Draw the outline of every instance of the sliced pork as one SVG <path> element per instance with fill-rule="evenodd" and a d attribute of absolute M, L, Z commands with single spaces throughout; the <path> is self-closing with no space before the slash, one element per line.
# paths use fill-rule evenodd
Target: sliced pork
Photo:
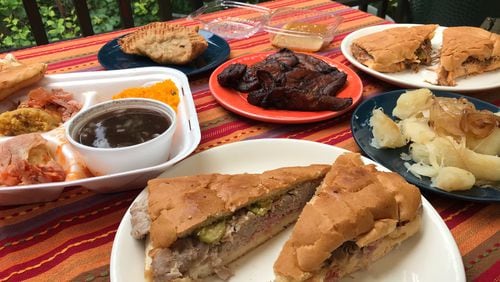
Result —
<path fill-rule="evenodd" d="M 0 145 L 0 185 L 4 185 L 11 186 L 63 181 L 65 180 L 66 174 L 62 166 L 54 160 L 46 141 L 39 133 L 20 135 L 10 139 Z"/>

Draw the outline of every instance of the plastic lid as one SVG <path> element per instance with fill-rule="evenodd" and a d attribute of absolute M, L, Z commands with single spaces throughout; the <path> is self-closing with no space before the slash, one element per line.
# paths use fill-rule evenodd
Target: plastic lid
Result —
<path fill-rule="evenodd" d="M 331 12 L 326 12 L 301 8 L 281 8 L 273 10 L 261 6 L 250 4 L 231 1 L 217 0 L 206 4 L 188 16 L 188 19 L 199 21 L 203 24 L 203 28 L 220 36 L 229 39 L 238 39 L 247 38 L 262 30 L 263 30 L 273 35 L 286 36 L 289 38 L 316 39 L 322 42 L 320 46 L 332 41 L 333 37 L 338 26 L 342 22 L 342 18 Z M 251 11 L 236 17 L 219 14 L 212 18 L 210 13 L 228 9 L 231 8 L 239 8 Z"/>
<path fill-rule="evenodd" d="M 267 8 L 250 4 L 231 1 L 226 1 L 219 0 L 207 3 L 202 7 L 190 14 L 187 18 L 193 20 L 199 21 L 203 24 L 203 28 L 220 36 L 229 39 L 238 39 L 247 38 L 253 35 L 262 29 L 270 16 L 271 10 Z M 240 8 L 252 11 L 252 14 L 243 15 L 240 17 L 220 16 L 216 18 L 210 17 L 209 13 L 228 9 L 231 8 Z"/>

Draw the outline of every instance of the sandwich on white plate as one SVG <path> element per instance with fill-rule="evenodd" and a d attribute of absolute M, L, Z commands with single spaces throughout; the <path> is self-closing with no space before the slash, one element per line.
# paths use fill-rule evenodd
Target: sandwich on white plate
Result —
<path fill-rule="evenodd" d="M 132 236 L 138 239 L 146 239 L 145 279 L 151 281 L 186 281 L 199 280 L 214 274 L 225 280 L 232 275 L 227 265 L 280 232 L 296 220 L 305 204 L 311 199 L 330 167 L 329 165 L 312 165 L 304 167 L 288 167 L 267 171 L 261 174 L 237 174 L 233 175 L 211 174 L 149 180 L 147 188 L 147 196 L 133 205 L 131 209 Z"/>
<path fill-rule="evenodd" d="M 388 28 L 384 30 L 355 39 L 351 46 L 351 51 L 355 59 L 364 65 L 374 70 L 385 73 L 392 73 L 410 69 L 417 72 L 420 65 L 430 65 L 432 61 L 431 55 L 432 51 L 431 41 L 434 36 L 437 25 L 420 25 L 422 26 Z"/>
<path fill-rule="evenodd" d="M 443 40 L 440 58 L 440 64 L 438 68 L 438 84 L 443 85 L 452 86 L 456 85 L 456 79 L 462 77 L 500 69 L 500 35 L 492 33 L 480 28 L 474 27 L 460 26 L 462 27 L 452 27 L 446 28 L 443 32 Z"/>
<path fill-rule="evenodd" d="M 222 279 L 229 279 L 232 274 L 227 265 L 269 239 L 300 218 L 274 266 L 277 281 L 333 281 L 368 266 L 419 230 L 421 215 L 421 198 L 419 190 L 397 174 L 377 171 L 374 165 L 364 165 L 358 153 L 341 155 L 333 165 L 313 165 L 305 167 L 285 167 L 258 174 L 238 174 L 234 175 L 210 174 L 149 180 L 146 196 L 131 207 L 132 236 L 146 241 L 145 278 L 149 281 L 198 281 L 215 274 Z"/>
<path fill-rule="evenodd" d="M 374 165 L 364 165 L 358 154 L 350 153 L 339 156 L 313 198 L 304 208 L 294 228 L 291 236 L 285 244 L 274 266 L 276 281 L 336 281 L 356 271 L 368 268 L 374 262 L 384 256 L 394 248 L 413 235 L 420 229 L 422 213 L 420 192 L 416 187 L 408 183 L 396 173 L 377 171 Z"/>

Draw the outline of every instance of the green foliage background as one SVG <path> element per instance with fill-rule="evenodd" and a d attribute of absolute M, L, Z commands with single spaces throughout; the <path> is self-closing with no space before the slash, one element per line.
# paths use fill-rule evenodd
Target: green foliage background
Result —
<path fill-rule="evenodd" d="M 31 32 L 29 23 L 21 0 L 0 0 L 0 51 L 15 48 L 31 46 L 36 44 Z M 48 37 L 50 42 L 82 36 L 79 27 L 72 0 L 37 0 Z M 87 0 L 89 10 L 95 34 L 110 31 L 121 28 L 118 4 L 118 0 Z M 135 25 L 139 26 L 150 22 L 159 20 L 158 11 L 158 4 L 157 0 L 133 0 L 132 5 Z M 175 13 L 186 14 L 193 10 L 186 1 L 178 0 L 172 2 L 172 9 Z"/>

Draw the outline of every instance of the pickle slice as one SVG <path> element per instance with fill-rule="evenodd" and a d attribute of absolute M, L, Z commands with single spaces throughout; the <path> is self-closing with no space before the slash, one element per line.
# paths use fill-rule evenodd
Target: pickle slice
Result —
<path fill-rule="evenodd" d="M 268 200 L 259 201 L 249 206 L 248 209 L 253 213 L 259 216 L 264 216 L 271 208 L 272 203 L 272 199 L 266 199 Z"/>
<path fill-rule="evenodd" d="M 226 224 L 225 220 L 222 220 L 202 228 L 197 232 L 197 235 L 200 241 L 201 241 L 208 244 L 212 244 L 217 242 L 222 238 L 225 233 L 226 229 Z"/>

